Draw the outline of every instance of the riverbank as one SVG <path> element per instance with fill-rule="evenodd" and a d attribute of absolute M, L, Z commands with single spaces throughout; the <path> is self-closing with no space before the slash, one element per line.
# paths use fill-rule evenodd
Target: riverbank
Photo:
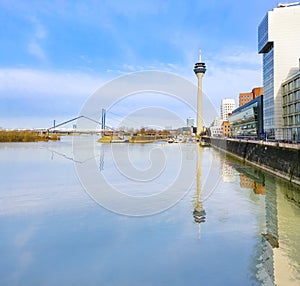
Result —
<path fill-rule="evenodd" d="M 111 136 L 104 135 L 97 141 L 100 143 L 152 143 L 159 140 L 160 141 L 166 141 L 169 139 L 161 136 L 141 136 L 143 135 L 138 136 L 134 136 L 126 137 L 126 139 L 122 139 L 118 136 L 115 135 Z"/>
<path fill-rule="evenodd" d="M 283 144 L 260 141 L 252 141 L 218 138 L 211 138 L 210 141 L 212 146 L 237 158 L 244 162 L 250 163 L 255 166 L 278 176 L 296 184 L 300 185 L 300 146 L 296 145 L 292 146 L 288 146 L 287 144 Z"/>
<path fill-rule="evenodd" d="M 37 142 L 39 141 L 60 140 L 60 137 L 56 134 L 48 134 L 27 130 L 8 130 L 10 131 L 4 130 L 0 130 L 0 142 L 4 143 L 5 142 Z"/>

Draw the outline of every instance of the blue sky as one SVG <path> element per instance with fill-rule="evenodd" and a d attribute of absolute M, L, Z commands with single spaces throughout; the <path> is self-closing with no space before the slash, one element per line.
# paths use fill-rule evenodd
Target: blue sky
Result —
<path fill-rule="evenodd" d="M 54 119 L 60 121 L 77 115 L 85 101 L 95 90 L 106 82 L 127 73 L 148 70 L 168 71 L 180 75 L 196 84 L 196 78 L 193 72 L 193 65 L 198 59 L 198 51 L 201 46 L 207 67 L 207 71 L 203 80 L 203 89 L 218 110 L 221 98 L 229 97 L 237 99 L 238 93 L 250 91 L 254 86 L 261 86 L 261 56 L 257 54 L 257 27 L 266 12 L 277 6 L 277 1 L 263 1 L 259 0 L 239 1 L 230 0 L 220 1 L 173 1 L 54 1 L 26 1 L 0 0 L 0 126 L 6 128 L 48 127 Z M 182 108 L 179 115 L 185 118 L 195 115 Z"/>

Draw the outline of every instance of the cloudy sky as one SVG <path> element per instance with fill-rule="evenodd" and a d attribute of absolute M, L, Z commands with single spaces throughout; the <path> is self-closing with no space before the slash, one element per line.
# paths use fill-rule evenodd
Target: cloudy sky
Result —
<path fill-rule="evenodd" d="M 207 71 L 203 79 L 203 90 L 214 106 L 218 109 L 222 98 L 228 97 L 237 99 L 239 92 L 246 92 L 262 84 L 261 67 L 261 56 L 257 54 L 257 27 L 266 13 L 277 5 L 277 1 L 247 0 L 243 1 L 231 0 L 218 1 L 214 0 L 180 1 L 173 0 L 159 1 L 134 0 L 128 1 L 107 0 L 69 1 L 0 0 L 0 127 L 9 128 L 50 127 L 54 119 L 58 122 L 77 116 L 85 102 L 94 91 L 113 79 L 129 73 L 150 70 L 164 71 L 174 73 L 196 84 L 198 84 L 192 68 L 198 59 L 199 47 L 203 52 L 202 60 L 206 62 Z M 142 95 L 140 99 L 135 96 L 114 107 L 112 113 L 107 112 L 107 120 L 113 125 L 121 121 L 128 104 L 142 108 L 162 105 L 169 106 L 168 98 L 157 97 L 157 105 L 153 96 L 149 102 Z M 195 114 L 182 106 L 171 103 L 172 111 L 184 119 Z M 149 112 L 145 112 L 145 116 L 154 116 Z M 140 100 L 139 104 L 131 104 Z M 142 112 L 136 112 L 140 117 Z M 130 110 L 131 114 L 136 110 Z"/>

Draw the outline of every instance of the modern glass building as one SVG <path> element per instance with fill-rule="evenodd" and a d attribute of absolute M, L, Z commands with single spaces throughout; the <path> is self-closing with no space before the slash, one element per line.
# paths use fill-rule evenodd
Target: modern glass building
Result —
<path fill-rule="evenodd" d="M 300 54 L 300 2 L 292 4 L 281 4 L 276 8 L 266 14 L 258 28 L 258 52 L 263 54 L 263 82 L 264 92 L 263 109 L 264 127 L 268 138 L 283 140 L 283 112 L 281 86 L 282 82 L 297 70 L 297 65 Z"/>
<path fill-rule="evenodd" d="M 264 136 L 263 129 L 263 96 L 260 96 L 244 105 L 238 108 L 233 111 L 231 116 L 229 116 L 229 120 L 231 131 L 231 137 L 236 138 L 244 138 L 263 139 L 265 135 Z"/>

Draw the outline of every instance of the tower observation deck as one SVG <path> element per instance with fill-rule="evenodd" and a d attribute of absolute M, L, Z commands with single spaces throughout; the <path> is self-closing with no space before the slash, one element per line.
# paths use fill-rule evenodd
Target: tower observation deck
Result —
<path fill-rule="evenodd" d="M 205 63 L 201 62 L 197 62 L 199 63 L 196 63 L 194 67 L 194 71 L 196 75 L 199 73 L 200 73 L 204 74 L 206 71 L 206 67 Z"/>

